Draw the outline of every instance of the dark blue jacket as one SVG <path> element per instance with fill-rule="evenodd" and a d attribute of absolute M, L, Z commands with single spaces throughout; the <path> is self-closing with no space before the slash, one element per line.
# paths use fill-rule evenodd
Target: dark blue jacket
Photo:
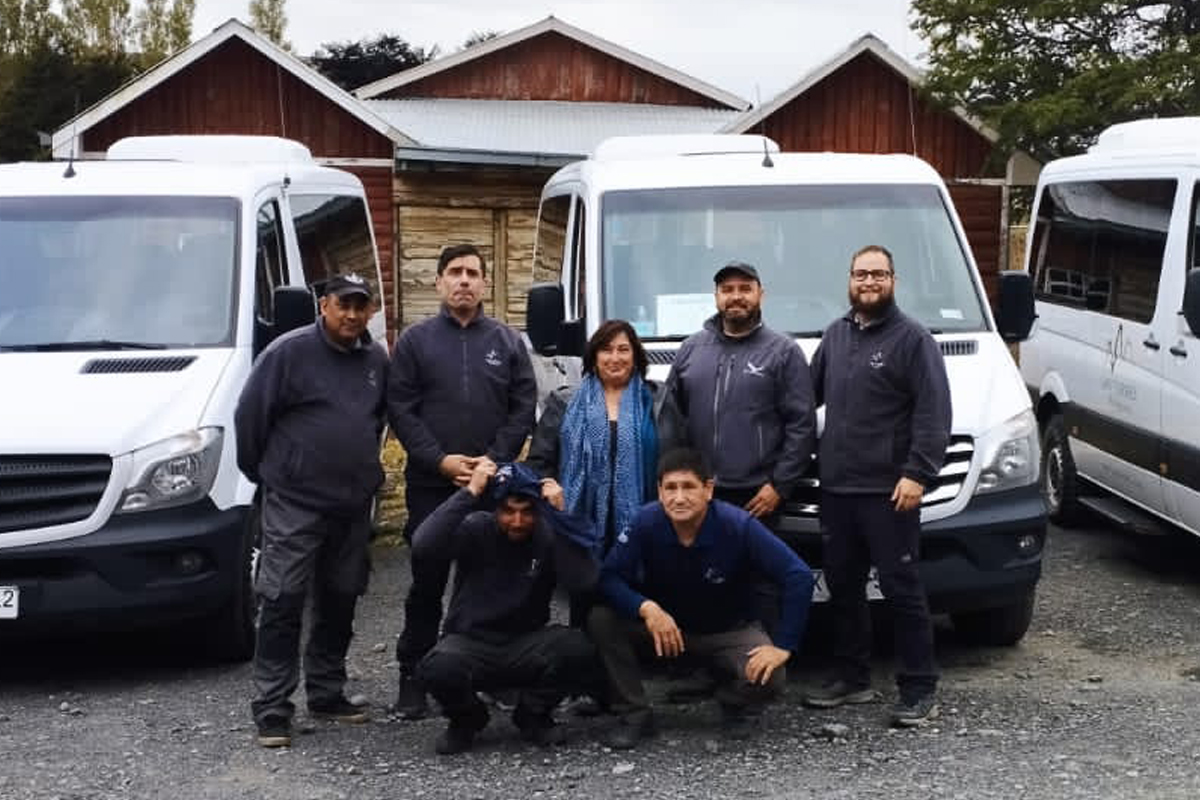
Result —
<path fill-rule="evenodd" d="M 407 327 L 395 343 L 389 379 L 387 401 L 389 423 L 407 453 L 406 477 L 410 483 L 428 486 L 446 486 L 446 480 L 438 471 L 439 462 L 448 454 L 486 455 L 498 463 L 516 460 L 533 426 L 537 395 L 536 381 L 524 342 L 515 330 L 481 312 L 464 328 L 444 307 L 438 315 Z"/>
<path fill-rule="evenodd" d="M 681 544 L 660 502 L 644 505 L 630 529 L 621 533 L 602 566 L 599 590 L 616 611 L 629 619 L 639 619 L 639 606 L 649 598 L 671 615 L 683 632 L 705 634 L 733 630 L 755 620 L 754 585 L 761 575 L 781 588 L 782 613 L 772 640 L 778 647 L 795 651 L 805 626 L 813 588 L 813 575 L 805 563 L 747 511 L 716 499 L 711 502 L 697 538 L 689 548 Z"/>
<path fill-rule="evenodd" d="M 940 471 L 951 431 L 952 411 L 949 383 L 939 345 L 927 329 L 894 307 L 879 320 L 863 327 L 855 321 L 853 311 L 831 324 L 825 331 L 812 363 L 813 384 L 818 403 L 826 405 L 824 426 L 819 445 L 821 490 L 844 493 L 891 493 L 902 475 L 929 486 Z"/>
<path fill-rule="evenodd" d="M 241 393 L 234 415 L 238 466 L 248 478 L 299 505 L 334 514 L 359 514 L 384 480 L 378 452 L 384 417 L 388 362 L 386 351 L 366 336 L 350 350 L 329 341 L 321 318 L 315 324 L 294 330 L 274 340 L 259 356 Z"/>
<path fill-rule="evenodd" d="M 683 341 L 668 377 L 667 388 L 686 421 L 687 440 L 710 460 L 718 488 L 756 489 L 769 482 L 786 498 L 809 467 L 815 443 L 815 413 L 808 366 L 802 351 L 791 338 L 762 326 L 746 337 L 727 337 L 722 331 L 717 316 L 706 321 L 703 330 Z"/>

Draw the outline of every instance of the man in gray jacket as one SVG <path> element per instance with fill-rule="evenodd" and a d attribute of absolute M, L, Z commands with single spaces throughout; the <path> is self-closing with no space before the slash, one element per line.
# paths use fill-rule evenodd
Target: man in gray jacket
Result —
<path fill-rule="evenodd" d="M 289 698 L 298 685 L 302 615 L 311 586 L 312 620 L 304 661 L 307 702 L 311 715 L 346 722 L 364 722 L 367 715 L 344 697 L 345 664 L 357 599 L 366 589 L 369 567 L 370 505 L 383 479 L 378 450 L 384 420 L 387 354 L 365 331 L 372 305 L 370 291 L 362 277 L 351 274 L 332 277 L 320 302 L 321 317 L 315 324 L 281 336 L 263 351 L 247 380 L 235 412 L 238 466 L 261 490 L 261 545 L 255 589 L 261 604 L 252 674 L 256 695 L 251 705 L 262 747 L 289 746 L 294 705 Z"/>
<path fill-rule="evenodd" d="M 756 268 L 736 260 L 721 268 L 714 277 L 717 314 L 706 322 L 703 329 L 682 343 L 666 384 L 685 418 L 689 443 L 704 454 L 715 472 L 715 497 L 746 509 L 752 515 L 769 523 L 810 465 L 815 439 L 815 417 L 809 368 L 803 352 L 791 338 L 770 329 L 761 320 L 761 305 L 764 292 Z"/>

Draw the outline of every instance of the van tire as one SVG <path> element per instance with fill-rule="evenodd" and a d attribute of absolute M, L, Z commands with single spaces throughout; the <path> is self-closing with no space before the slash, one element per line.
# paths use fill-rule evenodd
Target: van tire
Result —
<path fill-rule="evenodd" d="M 1034 587 L 1030 587 L 1019 599 L 1007 606 L 979 611 L 951 614 L 951 620 L 960 639 L 971 644 L 1000 647 L 1016 645 L 1025 635 L 1032 621 L 1036 592 Z"/>
<path fill-rule="evenodd" d="M 256 501 L 250 508 L 246 516 L 238 560 L 238 565 L 233 597 L 206 621 L 203 639 L 208 657 L 219 662 L 244 662 L 253 656 L 256 639 L 258 604 L 253 585 L 261 539 L 259 505 Z"/>
<path fill-rule="evenodd" d="M 1046 503 L 1048 516 L 1052 522 L 1065 527 L 1078 523 L 1083 509 L 1078 503 L 1079 481 L 1069 443 L 1063 418 L 1060 414 L 1054 414 L 1045 426 L 1042 441 L 1042 459 L 1039 482 Z"/>

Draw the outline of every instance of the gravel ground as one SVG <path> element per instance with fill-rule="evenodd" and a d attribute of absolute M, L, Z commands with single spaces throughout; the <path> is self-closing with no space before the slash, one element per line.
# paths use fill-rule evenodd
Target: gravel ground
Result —
<path fill-rule="evenodd" d="M 1019 648 L 982 649 L 959 644 L 946 623 L 938 625 L 938 652 L 944 671 L 941 719 L 919 731 L 892 731 L 885 726 L 886 704 L 823 712 L 806 711 L 797 701 L 804 685 L 818 679 L 826 638 L 810 636 L 810 654 L 795 667 L 786 700 L 767 713 L 762 734 L 749 743 L 732 745 L 717 738 L 712 704 L 660 707 L 661 736 L 632 754 L 609 751 L 596 741 L 604 720 L 572 720 L 568 745 L 543 752 L 519 743 L 510 722 L 498 712 L 474 752 L 447 760 L 431 752 L 442 721 L 403 722 L 387 715 L 396 675 L 391 653 L 408 559 L 404 548 L 377 548 L 374 586 L 361 607 L 349 689 L 370 699 L 375 719 L 361 727 L 300 721 L 303 731 L 288 750 L 268 751 L 254 745 L 248 714 L 248 666 L 197 666 L 177 639 L 165 634 L 64 642 L 0 642 L 0 798 L 163 798 L 348 799 L 397 798 L 734 798 L 1195 798 L 1200 796 L 1196 712 L 1200 705 L 1200 625 L 1200 544 L 1184 538 L 1133 538 L 1102 530 L 1053 531 L 1032 629 Z M 877 681 L 891 700 L 890 665 L 885 656 L 877 660 Z"/>

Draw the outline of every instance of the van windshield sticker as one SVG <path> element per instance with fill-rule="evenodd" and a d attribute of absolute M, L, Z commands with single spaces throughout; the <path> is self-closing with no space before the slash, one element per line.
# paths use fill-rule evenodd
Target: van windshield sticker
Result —
<path fill-rule="evenodd" d="M 940 308 L 940 314 L 943 319 L 948 319 L 961 320 L 965 318 L 962 310 L 955 308 Z"/>

